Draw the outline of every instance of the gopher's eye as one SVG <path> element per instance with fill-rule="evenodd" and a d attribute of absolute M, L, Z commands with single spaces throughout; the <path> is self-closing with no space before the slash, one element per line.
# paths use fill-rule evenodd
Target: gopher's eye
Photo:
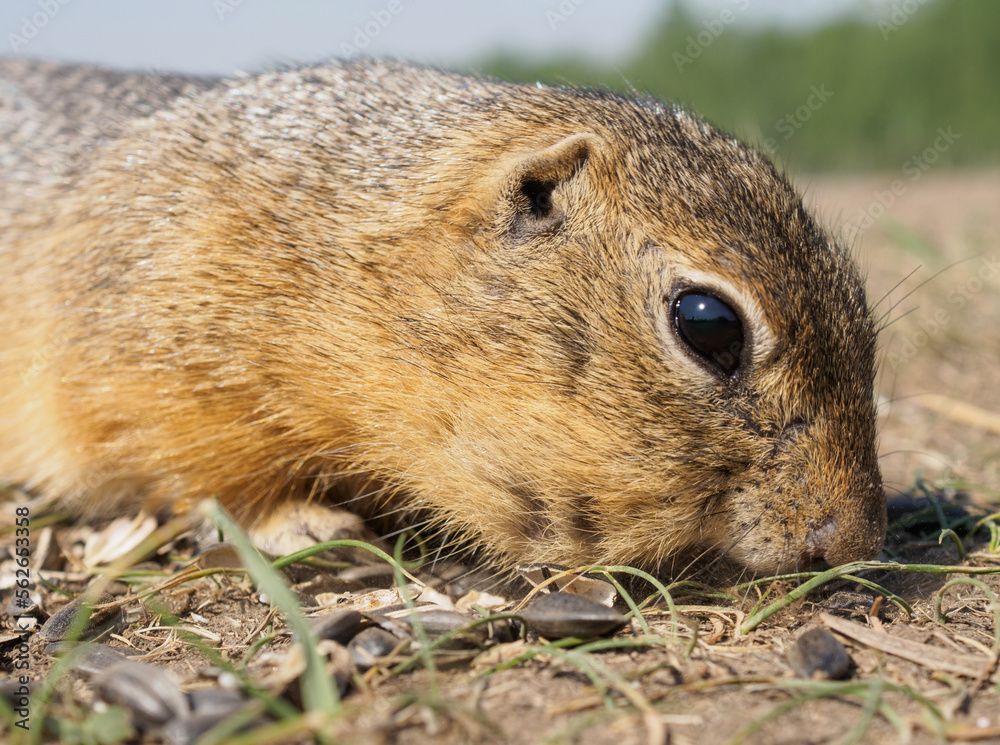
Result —
<path fill-rule="evenodd" d="M 738 367 L 744 342 L 744 333 L 740 319 L 730 306 L 716 297 L 702 292 L 695 291 L 683 294 L 676 301 L 674 307 L 674 322 L 679 335 L 694 352 L 718 366 L 727 375 L 734 373 Z"/>

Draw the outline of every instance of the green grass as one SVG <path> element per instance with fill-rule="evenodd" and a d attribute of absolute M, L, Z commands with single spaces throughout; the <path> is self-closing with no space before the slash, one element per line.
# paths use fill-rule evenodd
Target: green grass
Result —
<path fill-rule="evenodd" d="M 604 639 L 565 639 L 524 644 L 515 657 L 474 673 L 482 680 L 533 661 L 572 667 L 589 680 L 607 718 L 631 712 L 640 718 L 650 742 L 663 738 L 662 714 L 676 694 L 736 687 L 748 694 L 763 691 L 788 696 L 764 715 L 752 720 L 729 741 L 734 745 L 748 741 L 798 707 L 827 698 L 855 703 L 857 715 L 838 740 L 846 745 L 860 741 L 875 720 L 883 720 L 902 734 L 910 721 L 898 708 L 904 700 L 915 703 L 925 729 L 946 738 L 950 724 L 937 706 L 914 686 L 887 679 L 884 670 L 844 682 L 763 677 L 719 678 L 673 686 L 651 698 L 642 679 L 662 667 L 662 661 L 625 675 L 610 664 L 606 654 L 665 648 L 687 658 L 699 643 L 697 618 L 706 607 L 742 609 L 755 587 L 763 591 L 733 637 L 750 635 L 770 618 L 831 583 L 847 579 L 887 598 L 909 617 L 913 611 L 908 602 L 863 576 L 869 572 L 951 575 L 931 600 L 935 621 L 947 630 L 946 592 L 957 585 L 973 586 L 983 592 L 994 622 L 994 650 L 1000 653 L 1000 604 L 994 591 L 978 577 L 1000 574 L 1000 568 L 889 562 L 857 562 L 822 572 L 789 574 L 750 581 L 727 592 L 688 581 L 666 584 L 635 568 L 618 566 L 580 568 L 615 584 L 634 621 L 635 630 Z M 357 705 L 341 702 L 298 603 L 280 569 L 332 548 L 365 548 L 393 566 L 397 587 L 408 606 L 414 607 L 406 588 L 416 579 L 397 557 L 355 541 L 333 541 L 272 561 L 263 558 L 217 505 L 208 508 L 208 515 L 240 552 L 248 574 L 259 591 L 267 595 L 303 647 L 308 661 L 302 680 L 303 710 L 258 689 L 245 668 L 248 661 L 278 635 L 272 633 L 234 662 L 194 636 L 184 636 L 187 645 L 214 665 L 238 674 L 247 693 L 258 699 L 255 707 L 219 724 L 198 745 L 265 745 L 294 739 L 333 742 L 333 731 L 358 713 Z M 115 706 L 100 714 L 81 710 L 69 696 L 54 697 L 72 664 L 71 654 L 57 661 L 35 696 L 31 715 L 36 728 L 27 736 L 12 729 L 13 713 L 0 706 L 12 743 L 38 743 L 45 737 L 82 745 L 114 745 L 132 736 L 127 719 Z M 411 616 L 419 647 L 405 659 L 379 671 L 377 680 L 402 675 L 418 666 L 428 671 L 425 687 L 396 697 L 394 711 L 415 707 L 460 724 L 463 716 L 483 727 L 491 725 L 451 696 L 436 668 L 450 639 L 477 626 L 517 616 L 516 612 L 471 619 L 468 626 L 432 640 L 424 632 L 415 613 Z M 1000 513 L 952 520 L 933 499 L 925 538 L 954 541 L 967 550 L 980 533 L 994 552 L 1000 535 Z M 157 591 L 219 574 L 239 574 L 242 570 L 224 569 L 202 570 L 189 567 L 138 593 L 162 615 L 162 624 L 179 626 L 180 620 L 154 605 Z M 634 575 L 649 583 L 652 593 L 646 598 L 633 597 L 621 581 L 622 575 Z M 267 711 L 274 721 L 246 732 L 238 732 L 250 719 Z M 574 721 L 558 730 L 553 741 L 572 740 L 580 732 Z M 84 611 L 73 625 L 78 636 L 87 619 Z M 602 714 L 578 714 L 585 722 L 600 722 Z M 45 734 L 41 722 L 49 721 Z"/>

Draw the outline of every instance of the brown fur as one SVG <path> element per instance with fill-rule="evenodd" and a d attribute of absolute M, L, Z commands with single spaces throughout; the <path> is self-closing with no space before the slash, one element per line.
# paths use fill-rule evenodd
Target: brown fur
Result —
<path fill-rule="evenodd" d="M 885 531 L 884 499 L 876 457 L 873 382 L 875 332 L 858 275 L 848 256 L 817 227 L 793 190 L 763 156 L 681 110 L 647 99 L 481 80 L 394 63 L 361 61 L 249 77 L 213 86 L 190 81 L 172 87 L 184 96 L 151 116 L 130 109 L 122 130 L 81 143 L 57 179 L 37 163 L 47 149 L 12 146 L 21 160 L 3 175 L 33 188 L 5 198 L 0 246 L 0 477 L 107 511 L 129 501 L 183 509 L 190 499 L 216 495 L 248 524 L 290 501 L 328 492 L 369 514 L 396 508 L 428 508 L 445 527 L 507 559 L 662 564 L 713 550 L 760 572 L 789 568 L 816 556 L 837 563 L 877 554 Z M 744 363 L 732 380 L 719 376 L 682 343 L 673 326 L 669 301 L 683 287 L 710 288 L 739 311 L 748 340 Z M 527 196 L 551 189 L 551 210 L 533 210 Z M 17 77 L 54 75 L 52 67 L 22 63 Z M 4 126 L 25 127 L 5 97 Z"/>

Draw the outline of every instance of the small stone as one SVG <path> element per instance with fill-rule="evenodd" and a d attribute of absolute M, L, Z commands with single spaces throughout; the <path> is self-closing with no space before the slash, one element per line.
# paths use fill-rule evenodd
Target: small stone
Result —
<path fill-rule="evenodd" d="M 130 660 L 125 660 L 109 667 L 94 678 L 93 686 L 102 699 L 109 703 L 121 705 L 133 713 L 136 724 L 146 727 L 162 725 L 172 719 L 190 717 L 190 707 L 188 699 L 165 669 L 152 664 Z"/>
<path fill-rule="evenodd" d="M 851 659 L 842 643 L 825 627 L 813 626 L 799 636 L 786 652 L 786 659 L 796 675 L 804 678 L 837 680 L 847 677 L 851 664 Z"/>
<path fill-rule="evenodd" d="M 457 632 L 449 641 L 438 647 L 440 649 L 456 650 L 482 647 L 488 637 L 488 630 L 484 625 L 473 628 L 466 628 L 477 618 L 454 611 L 432 607 L 415 612 L 427 637 L 432 640 L 438 637 Z M 412 619 L 413 612 L 407 612 L 406 615 L 398 615 L 394 618 L 384 619 L 375 619 L 385 628 L 400 635 L 406 635 L 413 639 L 417 638 Z"/>
<path fill-rule="evenodd" d="M 327 659 L 326 668 L 328 674 L 336 683 L 341 696 L 345 694 L 350 686 L 354 675 L 358 669 L 351 651 L 345 646 L 333 640 L 328 639 L 318 642 L 317 651 Z"/>
<path fill-rule="evenodd" d="M 828 597 L 823 603 L 823 607 L 828 610 L 839 611 L 849 611 L 855 613 L 870 613 L 875 599 L 875 595 L 867 593 L 841 590 L 834 593 Z"/>
<path fill-rule="evenodd" d="M 194 690 L 187 694 L 192 712 L 190 716 L 171 720 L 157 731 L 161 739 L 170 745 L 190 745 L 195 742 L 206 732 L 247 706 L 250 700 L 237 692 L 216 688 Z M 248 724 L 239 731 L 244 731 L 254 724 Z"/>
<path fill-rule="evenodd" d="M 245 564 L 237 549 L 233 545 L 222 543 L 216 543 L 205 548 L 197 558 L 197 563 L 200 568 L 205 569 L 225 568 L 230 569 L 245 569 Z"/>
<path fill-rule="evenodd" d="M 354 637 L 348 645 L 348 649 L 358 668 L 363 671 L 375 666 L 384 658 L 391 654 L 401 643 L 399 639 L 392 634 L 380 628 L 372 627 L 362 631 Z"/>
<path fill-rule="evenodd" d="M 82 605 L 86 595 L 81 595 L 65 605 L 45 622 L 39 632 L 39 638 L 43 641 L 53 642 L 64 641 L 74 620 Z M 80 635 L 80 639 L 92 639 L 114 631 L 124 620 L 124 616 L 120 607 L 114 606 L 109 608 L 100 608 L 92 611 L 85 627 Z M 116 598 L 105 592 L 94 605 L 101 605 L 114 602 Z"/>
<path fill-rule="evenodd" d="M 475 618 L 458 612 L 441 609 L 432 609 L 418 613 L 419 620 L 425 632 L 432 637 L 441 636 L 458 630 L 469 625 Z M 409 616 L 403 620 L 410 620 Z"/>
<path fill-rule="evenodd" d="M 4 610 L 7 616 L 12 619 L 22 616 L 28 616 L 35 615 L 43 611 L 41 603 L 41 595 L 36 591 L 30 591 L 27 597 L 27 603 L 24 605 L 25 600 L 15 594 L 11 596 Z"/>
<path fill-rule="evenodd" d="M 519 614 L 535 632 L 544 637 L 552 639 L 570 637 L 592 637 L 608 634 L 618 629 L 626 623 L 626 618 L 617 611 L 580 595 L 557 592 L 541 596 Z"/>
<path fill-rule="evenodd" d="M 192 745 L 203 735 L 235 712 L 234 711 L 224 714 L 212 712 L 194 715 L 190 717 L 174 719 L 163 726 L 157 733 L 162 740 L 169 745 Z M 248 730 L 252 725 L 247 725 L 239 731 Z"/>
<path fill-rule="evenodd" d="M 76 643 L 58 642 L 47 646 L 45 650 L 48 655 L 75 653 L 74 671 L 83 674 L 92 676 L 97 675 L 116 664 L 128 660 L 127 656 L 116 650 L 104 644 L 89 642 Z"/>
<path fill-rule="evenodd" d="M 238 691 L 229 690 L 221 688 L 205 688 L 191 691 L 187 694 L 191 710 L 193 715 L 217 715 L 228 716 L 237 711 L 248 703 L 248 699 Z"/>
<path fill-rule="evenodd" d="M 225 690 L 236 691 L 242 690 L 242 682 L 238 675 L 230 671 L 221 671 L 217 678 L 220 687 Z"/>
<path fill-rule="evenodd" d="M 319 640 L 327 639 L 335 641 L 346 646 L 359 632 L 363 617 L 358 611 L 351 609 L 343 609 L 312 618 L 310 623 L 315 634 Z"/>
<path fill-rule="evenodd" d="M 24 707 L 27 703 L 26 695 L 30 695 L 38 685 L 36 681 L 30 680 L 23 686 L 16 676 L 6 679 L 0 680 L 0 698 L 4 701 L 12 708 Z M 28 691 L 25 695 L 25 687 Z"/>

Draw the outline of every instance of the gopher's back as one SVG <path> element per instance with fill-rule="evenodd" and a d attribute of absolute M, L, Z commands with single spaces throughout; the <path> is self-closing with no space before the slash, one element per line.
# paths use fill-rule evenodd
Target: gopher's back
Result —
<path fill-rule="evenodd" d="M 26 59 L 0 58 L 0 218 L 4 225 L 26 209 L 26 200 L 36 199 L 50 189 L 66 185 L 81 168 L 95 148 L 119 136 L 132 120 L 154 114 L 179 97 L 205 90 L 218 83 L 214 79 L 150 73 L 127 73 L 87 66 L 74 66 Z"/>

